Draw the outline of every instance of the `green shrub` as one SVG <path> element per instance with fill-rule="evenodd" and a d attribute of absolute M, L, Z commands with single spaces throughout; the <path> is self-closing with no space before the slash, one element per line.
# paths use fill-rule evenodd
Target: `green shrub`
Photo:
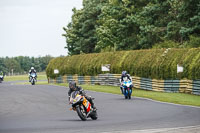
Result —
<path fill-rule="evenodd" d="M 166 41 L 158 43 L 153 46 L 153 48 L 179 48 L 180 46 L 180 44 L 170 40 L 168 41 Z"/>
<path fill-rule="evenodd" d="M 196 36 L 190 36 L 189 39 L 189 41 L 187 41 L 184 43 L 184 47 L 191 48 L 196 48 L 200 47 L 200 37 Z"/>
<path fill-rule="evenodd" d="M 200 48 L 191 48 L 193 49 L 185 48 L 180 49 L 176 48 L 171 49 L 161 49 L 139 50 L 130 51 L 108 52 L 102 53 L 75 55 L 73 56 L 59 57 L 51 60 L 48 65 L 46 71 L 48 77 L 54 78 L 59 75 L 53 73 L 54 69 L 58 69 L 60 73 L 58 74 L 61 75 L 77 74 L 80 75 L 95 75 L 103 73 L 101 70 L 101 66 L 105 64 L 111 64 L 111 68 L 110 73 L 116 74 L 120 74 L 124 70 L 128 71 L 132 76 L 137 76 L 146 78 L 161 79 L 185 79 L 183 78 L 192 79 L 200 79 Z M 183 72 L 177 74 L 177 64 L 181 65 L 185 68 Z"/>

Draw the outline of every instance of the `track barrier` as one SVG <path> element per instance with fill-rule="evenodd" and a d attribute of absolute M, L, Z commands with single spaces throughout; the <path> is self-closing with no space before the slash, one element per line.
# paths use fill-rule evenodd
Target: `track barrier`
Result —
<path fill-rule="evenodd" d="M 178 92 L 183 93 L 187 93 L 191 94 L 200 95 L 200 80 L 161 80 L 145 78 L 138 77 L 132 76 L 134 88 L 136 88 L 146 90 L 156 91 L 163 92 L 167 92 L 176 93 Z M 79 85 L 84 84 L 99 85 L 103 85 L 120 86 L 120 84 L 119 80 L 121 76 L 121 74 L 100 74 L 96 76 L 88 76 L 70 75 L 60 76 L 54 79 L 52 79 L 48 78 L 48 82 L 51 83 L 68 83 L 73 80 L 75 80 Z"/>

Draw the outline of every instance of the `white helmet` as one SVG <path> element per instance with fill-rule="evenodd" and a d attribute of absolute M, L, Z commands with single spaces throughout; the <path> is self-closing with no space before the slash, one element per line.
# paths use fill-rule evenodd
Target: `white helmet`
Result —
<path fill-rule="evenodd" d="M 31 67 L 31 70 L 34 70 L 34 67 Z"/>

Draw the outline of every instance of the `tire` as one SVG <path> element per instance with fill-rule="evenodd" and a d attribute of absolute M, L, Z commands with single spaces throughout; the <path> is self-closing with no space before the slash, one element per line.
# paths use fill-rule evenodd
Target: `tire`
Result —
<path fill-rule="evenodd" d="M 96 111 L 93 111 L 90 116 L 92 120 L 97 120 L 98 116 Z"/>
<path fill-rule="evenodd" d="M 83 107 L 83 106 L 84 105 L 80 105 L 76 107 L 76 110 L 78 115 L 82 121 L 86 121 L 87 118 L 86 113 L 84 116 L 83 111 L 85 111 Z M 82 108 L 80 107 L 82 106 Z"/>
<path fill-rule="evenodd" d="M 33 79 L 32 85 L 35 85 L 35 81 Z"/>
<path fill-rule="evenodd" d="M 0 83 L 2 83 L 2 79 L 0 79 Z"/>
<path fill-rule="evenodd" d="M 124 92 L 125 99 L 128 99 L 128 96 L 127 91 L 129 90 L 125 89 Z"/>
<path fill-rule="evenodd" d="M 131 93 L 129 88 L 128 93 L 128 99 L 131 99 Z"/>

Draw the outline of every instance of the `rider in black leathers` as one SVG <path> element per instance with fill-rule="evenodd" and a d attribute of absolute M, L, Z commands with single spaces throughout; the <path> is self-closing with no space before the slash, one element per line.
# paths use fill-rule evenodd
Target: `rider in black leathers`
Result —
<path fill-rule="evenodd" d="M 69 84 L 69 88 L 68 95 L 70 100 L 71 93 L 74 91 L 79 91 L 81 95 L 85 96 L 86 99 L 90 102 L 93 109 L 97 109 L 96 108 L 94 105 L 94 103 L 91 97 L 86 95 L 85 91 L 81 88 L 83 87 L 77 86 L 75 81 L 70 81 Z"/>

